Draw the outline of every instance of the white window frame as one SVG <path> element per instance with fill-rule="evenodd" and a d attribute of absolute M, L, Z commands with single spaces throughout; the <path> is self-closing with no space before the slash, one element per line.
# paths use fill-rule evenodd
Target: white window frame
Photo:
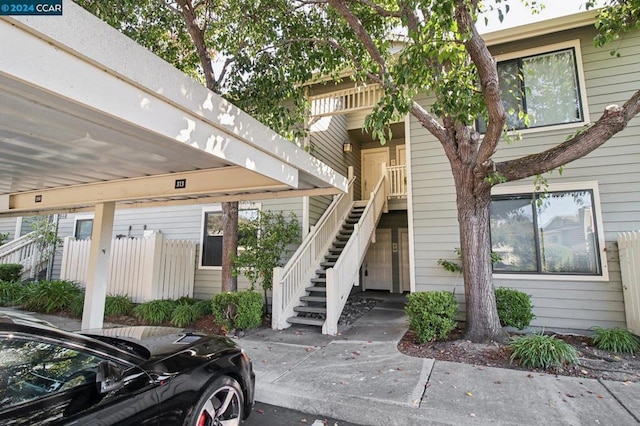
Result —
<path fill-rule="evenodd" d="M 221 204 L 211 205 L 202 207 L 201 218 L 199 253 L 199 258 L 197 268 L 200 270 L 221 270 L 223 266 L 206 266 L 202 264 L 203 260 L 204 242 L 205 223 L 206 213 L 220 213 L 222 210 Z M 262 211 L 262 203 L 246 202 L 241 202 L 239 205 L 239 210 L 255 210 Z"/>
<path fill-rule="evenodd" d="M 540 55 L 551 52 L 572 48 L 574 48 L 577 71 L 576 69 L 579 87 L 579 93 L 583 117 L 583 121 L 578 122 L 519 129 L 508 131 L 509 135 L 536 133 L 557 130 L 581 128 L 586 125 L 590 124 L 590 116 L 588 107 L 581 48 L 579 38 L 567 41 L 548 45 L 541 46 L 534 48 L 497 55 L 494 58 L 496 63 L 526 57 Z"/>
<path fill-rule="evenodd" d="M 76 214 L 75 216 L 74 214 L 74 219 L 72 233 L 72 235 L 75 239 L 76 237 L 77 222 L 80 220 L 86 220 L 90 219 L 94 221 L 95 225 L 95 221 L 94 214 Z"/>
<path fill-rule="evenodd" d="M 596 217 L 597 237 L 602 275 L 596 275 L 544 274 L 537 274 L 519 273 L 515 274 L 494 273 L 493 276 L 495 280 L 533 280 L 556 281 L 578 281 L 601 282 L 609 281 L 609 276 L 603 224 L 598 182 L 596 181 L 586 181 L 582 182 L 551 183 L 548 188 L 548 192 L 558 192 L 588 190 L 592 191 L 594 203 L 594 209 Z M 540 191 L 536 192 L 531 185 L 507 186 L 499 185 L 492 188 L 492 195 L 524 194 L 541 193 Z"/>

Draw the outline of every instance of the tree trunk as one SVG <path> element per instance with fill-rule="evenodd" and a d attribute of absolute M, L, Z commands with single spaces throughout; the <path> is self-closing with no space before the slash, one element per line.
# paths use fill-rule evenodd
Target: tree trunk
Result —
<path fill-rule="evenodd" d="M 491 185 L 474 186 L 474 179 L 473 174 L 469 167 L 461 167 L 461 172 L 455 170 L 458 214 L 465 294 L 467 320 L 466 327 L 466 338 L 472 342 L 507 341 L 507 335 L 502 329 L 497 313 L 492 273 L 490 234 L 490 213 Z"/>
<path fill-rule="evenodd" d="M 237 254 L 238 238 L 238 202 L 222 202 L 222 209 L 223 233 L 223 248 L 221 282 L 221 288 L 222 292 L 230 292 L 237 291 L 237 277 L 233 276 L 234 259 Z"/>

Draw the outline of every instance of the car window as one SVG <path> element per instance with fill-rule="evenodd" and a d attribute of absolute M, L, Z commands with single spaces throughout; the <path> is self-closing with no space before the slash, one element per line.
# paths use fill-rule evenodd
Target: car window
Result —
<path fill-rule="evenodd" d="M 102 359 L 91 354 L 49 342 L 33 340 L 15 337 L 1 337 L 0 342 L 0 410 L 80 386 L 89 383 L 95 383 L 97 366 Z"/>

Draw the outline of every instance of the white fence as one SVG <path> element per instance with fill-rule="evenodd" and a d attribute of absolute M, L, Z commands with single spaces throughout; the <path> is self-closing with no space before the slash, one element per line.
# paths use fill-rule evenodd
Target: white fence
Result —
<path fill-rule="evenodd" d="M 622 277 L 623 290 L 625 306 L 627 327 L 629 331 L 640 336 L 640 231 L 633 231 L 619 234 L 618 239 L 619 255 Z"/>
<path fill-rule="evenodd" d="M 164 240 L 162 234 L 156 233 L 148 238 L 125 238 L 112 240 L 109 268 L 108 294 L 129 296 L 136 303 L 159 299 L 176 299 L 183 296 L 192 296 L 195 272 L 196 243 L 192 241 L 178 240 Z M 91 240 L 77 240 L 68 236 L 65 240 L 61 270 L 61 278 L 85 284 Z"/>
<path fill-rule="evenodd" d="M 383 93 L 382 88 L 376 84 L 361 86 L 337 91 L 324 94 L 310 96 L 309 99 L 311 106 L 311 117 L 327 116 L 346 113 L 373 108 L 379 101 Z"/>
<path fill-rule="evenodd" d="M 398 198 L 407 196 L 407 190 L 406 165 L 387 166 L 388 193 L 387 196 L 390 197 L 398 197 Z"/>

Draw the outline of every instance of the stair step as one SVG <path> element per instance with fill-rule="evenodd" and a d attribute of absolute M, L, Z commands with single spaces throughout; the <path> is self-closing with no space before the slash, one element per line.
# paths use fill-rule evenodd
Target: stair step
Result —
<path fill-rule="evenodd" d="M 296 317 L 291 317 L 287 319 L 287 322 L 293 324 L 302 324 L 307 325 L 320 326 L 320 327 L 324 325 L 325 320 L 321 319 L 310 318 L 300 317 L 294 316 Z"/>
<path fill-rule="evenodd" d="M 329 261 L 330 260 L 336 261 L 339 257 L 341 255 L 337 254 L 327 254 L 329 255 L 325 255 L 325 259 Z"/>
<path fill-rule="evenodd" d="M 332 261 L 324 261 L 326 262 L 322 262 L 321 261 L 320 266 L 327 268 L 330 268 L 334 266 L 336 262 Z"/>
<path fill-rule="evenodd" d="M 315 277 L 317 278 L 312 278 L 311 281 L 313 283 L 326 283 L 326 277 Z M 326 271 L 322 274 L 325 275 L 326 275 Z"/>
<path fill-rule="evenodd" d="M 324 307 L 312 306 L 297 306 L 292 309 L 296 312 L 305 313 L 309 313 L 326 314 L 326 308 Z"/>
<path fill-rule="evenodd" d="M 327 304 L 326 303 L 326 297 L 314 296 L 303 296 L 299 299 L 302 301 L 307 302 L 318 302 Z"/>
<path fill-rule="evenodd" d="M 347 218 L 345 222 L 347 223 L 345 224 L 350 224 L 350 225 L 358 223 L 359 219 L 360 218 Z"/>
<path fill-rule="evenodd" d="M 324 269 L 320 269 L 315 271 L 317 276 L 320 277 L 326 276 L 326 270 Z"/>
<path fill-rule="evenodd" d="M 333 247 L 338 248 L 344 248 L 347 242 L 348 238 L 343 240 L 339 239 L 338 240 L 333 242 Z"/>
<path fill-rule="evenodd" d="M 334 241 L 334 245 L 335 247 L 335 242 L 345 242 L 350 238 L 351 234 L 351 233 L 347 234 L 339 234 L 336 236 L 336 240 Z"/>
<path fill-rule="evenodd" d="M 342 226 L 342 230 L 345 231 L 353 231 L 355 223 L 344 223 Z"/>
<path fill-rule="evenodd" d="M 343 250 L 345 248 L 341 247 L 331 247 L 329 250 L 330 253 L 336 254 L 340 254 Z"/>
<path fill-rule="evenodd" d="M 312 287 L 306 287 L 305 290 L 310 292 L 325 293 L 326 293 L 327 290 L 326 287 L 314 286 L 310 286 Z"/>

